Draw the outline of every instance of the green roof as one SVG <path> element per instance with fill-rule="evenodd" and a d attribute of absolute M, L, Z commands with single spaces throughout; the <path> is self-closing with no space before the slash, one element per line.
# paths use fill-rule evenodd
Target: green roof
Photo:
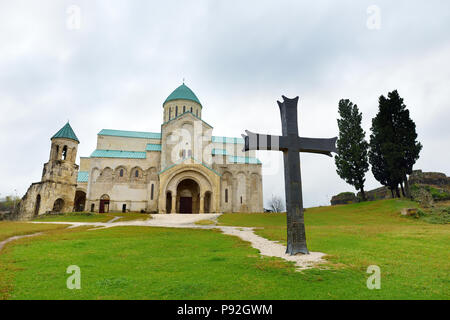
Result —
<path fill-rule="evenodd" d="M 161 149 L 161 144 L 147 144 L 146 149 L 146 151 L 159 151 L 160 153 Z"/>
<path fill-rule="evenodd" d="M 233 163 L 241 163 L 250 164 L 261 164 L 261 162 L 259 159 L 251 157 L 230 156 L 229 156 L 228 158 L 228 162 Z"/>
<path fill-rule="evenodd" d="M 92 158 L 118 158 L 139 159 L 146 159 L 146 152 L 129 151 L 113 150 L 106 150 L 96 149 L 91 155 Z"/>
<path fill-rule="evenodd" d="M 78 139 L 68 121 L 65 126 L 58 131 L 51 139 L 58 138 L 63 138 L 70 139 L 74 140 L 79 143 L 80 142 Z"/>
<path fill-rule="evenodd" d="M 79 171 L 78 174 L 77 178 L 77 182 L 81 183 L 88 182 L 89 176 L 89 172 L 87 171 Z"/>
<path fill-rule="evenodd" d="M 244 144 L 244 140 L 241 138 L 222 137 L 219 136 L 212 136 L 212 142 L 218 143 L 233 144 Z"/>
<path fill-rule="evenodd" d="M 161 133 L 146 132 L 132 131 L 117 130 L 107 129 L 102 129 L 97 135 L 112 136 L 124 137 L 133 138 L 156 139 L 161 139 Z"/>
<path fill-rule="evenodd" d="M 168 102 L 170 101 L 182 99 L 180 100 L 186 100 L 193 101 L 199 104 L 202 106 L 199 100 L 192 90 L 183 83 L 183 84 L 174 90 L 167 98 L 164 102 L 163 105 Z"/>

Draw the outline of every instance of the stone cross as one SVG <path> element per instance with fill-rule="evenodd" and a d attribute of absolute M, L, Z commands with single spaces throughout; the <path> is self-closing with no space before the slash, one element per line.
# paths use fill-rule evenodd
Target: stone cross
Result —
<path fill-rule="evenodd" d="M 337 137 L 329 139 L 305 138 L 298 136 L 297 106 L 299 98 L 289 99 L 283 96 L 283 103 L 277 101 L 280 109 L 282 126 L 282 136 L 256 134 L 246 130 L 246 135 L 242 135 L 245 141 L 244 151 L 255 150 L 277 150 L 283 152 L 284 160 L 285 188 L 287 216 L 287 254 L 294 255 L 298 253 L 309 254 L 306 243 L 306 239 L 304 221 L 299 152 L 315 153 L 327 155 L 331 157 L 331 152 L 337 153 L 336 144 Z"/>

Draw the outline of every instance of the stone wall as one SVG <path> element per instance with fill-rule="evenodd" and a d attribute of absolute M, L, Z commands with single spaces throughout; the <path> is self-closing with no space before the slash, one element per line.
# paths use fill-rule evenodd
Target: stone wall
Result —
<path fill-rule="evenodd" d="M 445 174 L 437 172 L 422 172 L 422 170 L 416 170 L 409 176 L 409 184 L 412 198 L 425 206 L 430 206 L 434 205 L 434 201 L 445 201 L 450 200 L 450 177 L 447 177 Z M 392 197 L 392 192 L 385 186 L 365 192 L 368 201 L 373 201 L 393 198 Z M 354 198 L 350 194 L 352 193 L 344 193 L 333 197 L 331 200 L 331 205 L 338 204 L 358 202 L 361 197 L 361 193 L 358 193 Z"/>
<path fill-rule="evenodd" d="M 358 202 L 358 198 L 356 196 L 353 192 L 344 192 L 332 197 L 331 201 L 331 205 L 341 205 L 354 203 Z"/>
<path fill-rule="evenodd" d="M 392 194 L 390 190 L 386 187 L 384 186 L 379 188 L 365 192 L 366 198 L 369 201 L 373 201 L 392 198 Z M 357 197 L 362 200 L 362 196 L 360 192 L 358 192 Z"/>
<path fill-rule="evenodd" d="M 160 152 L 147 152 L 147 159 L 141 159 L 100 158 L 90 158 L 89 182 L 87 186 L 87 199 L 85 209 L 90 210 L 94 204 L 94 211 L 99 212 L 100 197 L 107 195 L 110 200 L 109 210 L 112 212 L 121 212 L 124 204 L 127 211 L 138 212 L 142 211 L 151 212 L 158 212 L 158 207 L 159 173 L 160 156 Z M 123 175 L 119 176 L 122 169 Z M 138 171 L 138 175 L 136 178 L 136 171 Z"/>
<path fill-rule="evenodd" d="M 422 172 L 422 170 L 416 170 L 410 175 L 409 180 L 410 185 L 416 184 L 431 185 L 448 188 L 450 188 L 450 177 L 447 177 L 444 173 L 432 172 Z"/>

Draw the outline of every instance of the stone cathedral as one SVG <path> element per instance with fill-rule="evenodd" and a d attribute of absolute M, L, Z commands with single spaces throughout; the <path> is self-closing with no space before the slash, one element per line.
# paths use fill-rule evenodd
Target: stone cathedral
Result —
<path fill-rule="evenodd" d="M 49 160 L 44 166 L 41 182 L 33 183 L 19 205 L 20 214 L 24 219 L 51 212 L 91 211 L 100 213 L 111 212 L 186 213 L 251 212 L 263 212 L 261 163 L 252 152 L 243 152 L 243 139 L 212 135 L 213 127 L 202 119 L 203 106 L 193 91 L 183 83 L 171 93 L 163 103 L 163 121 L 158 132 L 144 132 L 104 129 L 97 134 L 97 147 L 89 157 L 80 157 L 80 166 L 75 163 L 79 141 L 69 122 L 51 138 L 51 148 Z"/>

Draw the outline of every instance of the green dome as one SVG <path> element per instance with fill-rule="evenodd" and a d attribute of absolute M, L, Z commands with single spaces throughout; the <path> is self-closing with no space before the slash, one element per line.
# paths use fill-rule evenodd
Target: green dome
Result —
<path fill-rule="evenodd" d="M 79 143 L 79 141 L 73 130 L 70 125 L 68 121 L 67 124 L 56 133 L 51 139 L 60 138 L 62 138 L 71 139 Z"/>
<path fill-rule="evenodd" d="M 192 90 L 183 83 L 183 84 L 174 90 L 167 98 L 163 104 L 163 105 L 168 102 L 170 101 L 182 99 L 180 100 L 188 100 L 193 101 L 199 104 L 202 106 L 199 100 Z"/>

